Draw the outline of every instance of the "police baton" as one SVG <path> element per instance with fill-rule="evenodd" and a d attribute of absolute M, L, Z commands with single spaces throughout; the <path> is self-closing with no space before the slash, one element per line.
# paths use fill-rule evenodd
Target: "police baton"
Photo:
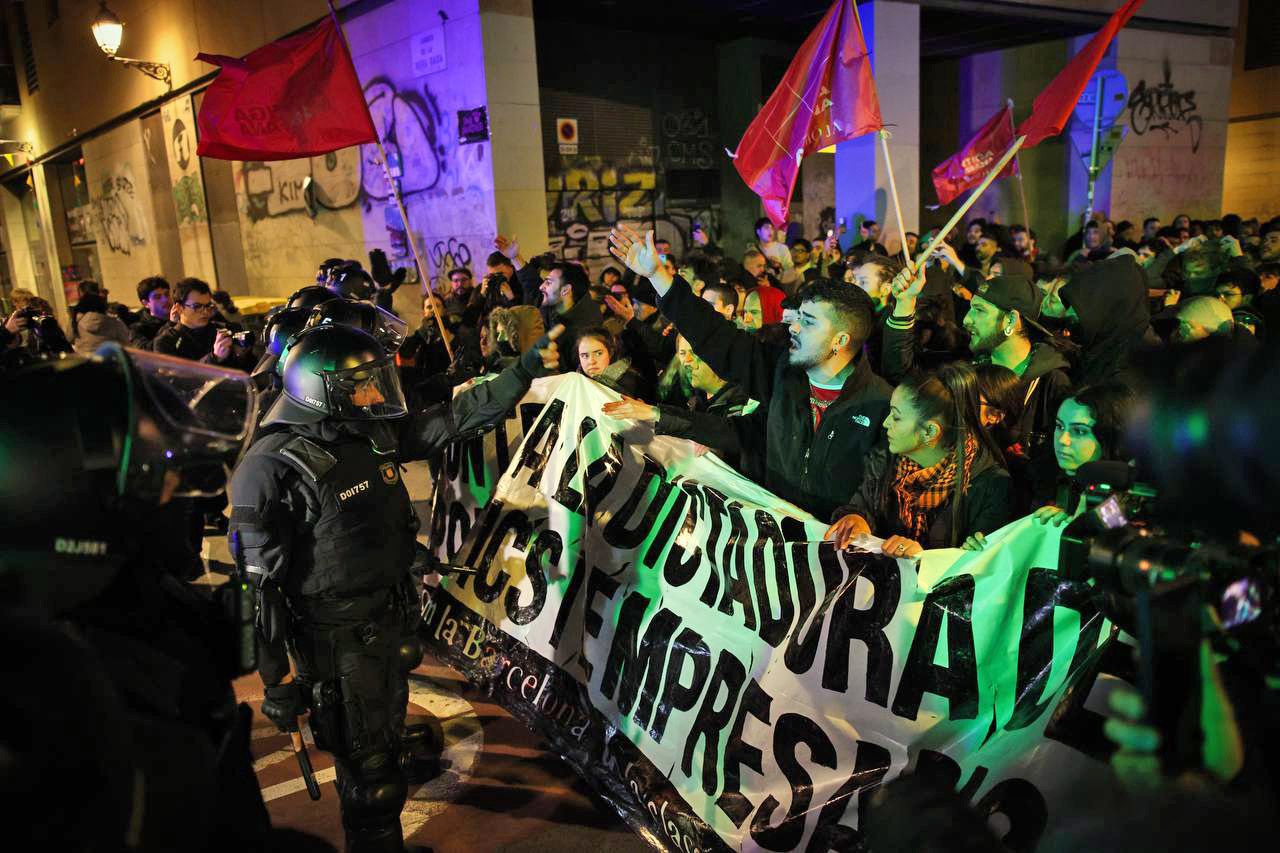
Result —
<path fill-rule="evenodd" d="M 321 797 L 321 793 L 309 756 L 303 736 L 303 728 L 307 723 L 300 717 L 295 717 L 294 722 L 294 728 L 289 732 L 292 748 L 301 771 L 311 801 L 318 801 Z M 294 681 L 294 675 L 291 670 L 282 683 L 288 683 Z"/>
<path fill-rule="evenodd" d="M 299 719 L 297 723 L 298 729 L 290 731 L 290 737 L 294 753 L 299 765 L 311 801 L 318 801 L 321 797 L 321 792 L 313 771 L 308 752 L 302 735 L 301 726 L 305 724 Z"/>

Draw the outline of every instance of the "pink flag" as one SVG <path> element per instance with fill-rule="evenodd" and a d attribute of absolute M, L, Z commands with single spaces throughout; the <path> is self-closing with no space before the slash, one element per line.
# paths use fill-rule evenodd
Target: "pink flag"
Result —
<path fill-rule="evenodd" d="M 981 183 L 990 169 L 1010 147 L 1014 140 L 1014 128 L 1011 108 L 1007 105 L 996 114 L 956 153 L 932 170 L 932 179 L 941 205 L 946 205 L 958 196 Z M 997 177 L 1005 177 L 1017 174 L 1017 162 L 1014 158 Z"/>
<path fill-rule="evenodd" d="M 795 56 L 780 84 L 744 133 L 735 156 L 735 167 L 752 190 L 761 197 L 764 210 L 778 228 L 787 221 L 789 204 L 802 158 L 828 146 L 883 128 L 883 124 L 869 56 L 853 0 L 836 0 Z"/>

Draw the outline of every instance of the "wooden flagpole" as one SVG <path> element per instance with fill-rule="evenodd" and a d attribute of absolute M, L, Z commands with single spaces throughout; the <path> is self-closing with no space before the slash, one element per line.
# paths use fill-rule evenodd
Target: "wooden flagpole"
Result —
<path fill-rule="evenodd" d="M 391 173 L 386 152 L 380 138 L 377 137 L 375 127 L 375 142 L 386 179 L 398 209 L 421 282 L 425 285 L 427 296 L 434 296 L 426 266 L 420 254 L 403 200 L 398 182 Z M 450 362 L 453 362 L 454 356 L 444 324 L 434 299 L 427 299 L 441 334 L 441 339 Z M 349 55 L 350 47 L 343 27 L 336 10 L 333 0 L 326 0 L 331 15 Z"/>
<path fill-rule="evenodd" d="M 1016 155 L 1014 161 L 1017 174 L 1019 193 L 1023 213 L 1024 225 L 1030 231 L 1031 225 L 1029 210 L 1026 197 L 1022 171 L 1019 157 Z M 1010 117 L 1011 123 L 1014 105 L 1014 101 L 1010 98 L 1007 102 L 1010 110 Z"/>
<path fill-rule="evenodd" d="M 1027 138 L 1023 135 L 1018 137 L 1010 148 L 1001 158 L 989 172 L 982 182 L 971 194 L 961 207 L 955 212 L 942 229 L 937 232 L 922 254 L 926 258 L 931 254 L 936 245 L 945 239 L 972 206 L 1017 153 Z"/>
<path fill-rule="evenodd" d="M 909 273 L 914 275 L 914 265 L 906 245 L 906 234 L 895 177 L 887 143 L 890 134 L 882 128 L 877 132 L 885 160 L 889 184 L 901 240 L 901 250 Z"/>

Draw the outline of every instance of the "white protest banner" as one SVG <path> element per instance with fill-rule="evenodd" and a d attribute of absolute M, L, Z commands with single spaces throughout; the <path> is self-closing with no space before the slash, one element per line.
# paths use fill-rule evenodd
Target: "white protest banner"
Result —
<path fill-rule="evenodd" d="M 546 404 L 527 430 L 496 488 L 451 560 L 478 569 L 475 577 L 446 578 L 427 604 L 422 634 L 436 654 L 459 668 L 542 733 L 644 833 L 676 850 L 841 850 L 857 848 L 862 807 L 868 790 L 906 771 L 932 774 L 997 822 L 1009 849 L 1028 850 L 1067 817 L 1066 803 L 1081 809 L 1081 795 L 1105 796 L 1106 768 L 1098 714 L 1085 707 L 1092 685 L 1108 664 L 1111 628 L 1082 589 L 1057 579 L 1058 530 L 1023 520 L 992 534 L 984 552 L 928 551 L 918 564 L 862 551 L 838 552 L 821 538 L 826 525 L 739 476 L 713 455 L 696 456 L 690 443 L 599 414 L 602 405 L 618 396 L 578 374 L 544 385 Z"/>

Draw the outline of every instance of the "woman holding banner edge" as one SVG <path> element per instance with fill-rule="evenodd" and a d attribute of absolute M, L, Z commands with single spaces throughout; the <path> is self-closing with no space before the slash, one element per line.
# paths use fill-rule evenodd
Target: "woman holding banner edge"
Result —
<path fill-rule="evenodd" d="M 876 451 L 868 458 L 862 483 L 848 504 L 837 509 L 825 537 L 844 550 L 861 533 L 883 537 L 882 553 L 892 557 L 915 558 L 926 549 L 961 546 L 968 550 L 981 550 L 983 535 L 1006 524 L 1012 517 L 1012 486 L 998 447 L 981 425 L 977 379 L 972 366 L 953 363 L 934 373 L 910 377 L 894 390 L 885 424 L 889 449 Z"/>

